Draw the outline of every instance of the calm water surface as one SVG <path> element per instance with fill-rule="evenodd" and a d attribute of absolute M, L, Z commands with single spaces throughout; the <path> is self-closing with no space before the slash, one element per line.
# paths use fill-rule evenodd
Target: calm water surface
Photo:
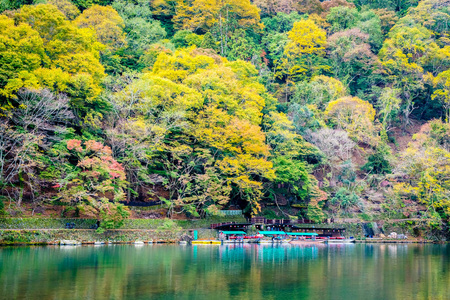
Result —
<path fill-rule="evenodd" d="M 0 248 L 0 299 L 216 299 L 378 299 L 450 299 L 450 245 L 377 245 L 343 244 L 326 246 L 270 246 L 249 245 L 239 246 L 180 246 L 176 245 L 43 247 L 22 247 Z"/>

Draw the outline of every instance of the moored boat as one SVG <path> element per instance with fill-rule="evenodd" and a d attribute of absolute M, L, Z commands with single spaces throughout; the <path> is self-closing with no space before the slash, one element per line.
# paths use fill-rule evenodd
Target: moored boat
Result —
<path fill-rule="evenodd" d="M 332 239 L 334 238 L 332 238 L 324 240 L 326 241 L 324 242 L 330 244 L 334 244 L 351 243 L 355 243 L 355 239 L 338 238 Z"/>
<path fill-rule="evenodd" d="M 323 244 L 324 242 L 324 240 L 317 240 L 307 239 L 305 240 L 294 240 L 290 241 L 290 244 L 295 245 L 302 245 L 319 244 Z"/>
<path fill-rule="evenodd" d="M 291 239 L 260 239 L 256 241 L 256 243 L 263 244 L 275 244 L 286 243 L 290 243 L 291 241 Z"/>
<path fill-rule="evenodd" d="M 222 244 L 221 241 L 217 240 L 196 240 L 191 242 L 192 245 L 220 245 Z"/>
<path fill-rule="evenodd" d="M 283 231 L 260 231 L 257 237 L 259 238 L 255 241 L 260 244 L 265 244 L 284 243 L 288 243 L 292 240 L 291 239 L 287 237 L 286 233 Z"/>

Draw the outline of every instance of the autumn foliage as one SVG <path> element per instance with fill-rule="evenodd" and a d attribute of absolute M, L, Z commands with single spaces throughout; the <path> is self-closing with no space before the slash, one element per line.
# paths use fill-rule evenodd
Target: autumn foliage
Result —
<path fill-rule="evenodd" d="M 113 158 L 111 148 L 93 140 L 88 140 L 83 143 L 79 140 L 75 139 L 67 140 L 67 149 L 79 159 L 75 169 L 63 179 L 59 194 L 63 201 L 73 204 L 85 214 L 100 220 L 103 227 L 108 228 L 120 226 L 122 220 L 129 215 L 127 209 L 118 201 L 125 201 L 125 196 L 124 189 L 127 185 L 126 176 L 124 167 Z"/>
<path fill-rule="evenodd" d="M 319 222 L 332 218 L 361 218 L 365 220 L 415 218 L 425 219 L 432 228 L 447 228 L 450 214 L 448 199 L 448 168 L 450 101 L 450 54 L 448 1 L 434 0 L 409 1 L 227 0 L 108 0 L 100 1 L 48 0 L 26 5 L 19 1 L 2 1 L 0 20 L 0 194 L 9 200 L 11 213 L 21 212 L 24 201 L 34 208 L 45 204 L 63 204 L 81 215 L 88 215 L 101 221 L 103 227 L 116 227 L 130 214 L 122 203 L 161 204 L 167 216 L 202 217 L 221 214 L 224 209 L 239 208 L 248 216 L 278 214 L 279 218 L 307 219 Z"/>

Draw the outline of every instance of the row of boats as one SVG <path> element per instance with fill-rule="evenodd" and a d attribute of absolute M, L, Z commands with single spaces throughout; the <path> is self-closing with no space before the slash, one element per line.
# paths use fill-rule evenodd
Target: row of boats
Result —
<path fill-rule="evenodd" d="M 197 240 L 190 242 L 193 244 L 225 244 L 248 243 L 271 244 L 289 243 L 292 244 L 307 244 L 330 243 L 354 243 L 356 239 L 341 237 L 319 237 L 317 233 L 305 232 L 295 232 L 273 231 L 261 231 L 256 235 L 249 235 L 242 231 L 219 231 L 219 240 Z"/>

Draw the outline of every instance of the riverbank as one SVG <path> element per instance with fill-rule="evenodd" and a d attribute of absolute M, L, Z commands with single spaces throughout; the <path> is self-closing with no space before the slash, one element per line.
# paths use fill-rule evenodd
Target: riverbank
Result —
<path fill-rule="evenodd" d="M 126 219 L 120 229 L 108 229 L 100 231 L 93 229 L 98 221 L 91 219 L 41 218 L 2 218 L 0 221 L 0 245 L 9 245 L 38 244 L 42 245 L 51 244 L 57 244 L 64 240 L 69 240 L 76 241 L 83 244 L 92 244 L 96 242 L 109 243 L 133 243 L 137 241 L 147 242 L 151 241 L 155 243 L 175 243 L 179 241 L 187 235 L 192 236 L 195 230 L 199 239 L 213 239 L 217 238 L 217 230 L 207 229 L 212 222 L 223 221 L 223 218 L 215 218 L 184 220 L 154 219 Z M 237 222 L 246 221 L 243 217 L 236 216 L 226 218 Z M 73 228 L 67 229 L 68 224 Z"/>
<path fill-rule="evenodd" d="M 85 244 L 92 244 L 96 242 L 107 243 L 133 243 L 137 241 L 160 243 L 175 243 L 188 236 L 192 236 L 195 230 L 198 239 L 217 239 L 217 231 L 209 228 L 211 223 L 216 223 L 226 221 L 243 222 L 247 221 L 241 216 L 230 216 L 201 219 L 183 220 L 155 219 L 127 219 L 120 229 L 111 229 L 99 231 L 92 229 L 96 224 L 96 220 L 91 219 L 41 218 L 6 218 L 0 219 L 0 245 L 35 244 L 57 244 L 63 240 L 70 240 Z M 444 241 L 443 237 L 439 238 L 429 233 L 424 222 L 404 220 L 400 222 L 377 222 L 345 223 L 317 224 L 299 224 L 298 228 L 312 228 L 320 234 L 322 228 L 345 228 L 345 237 L 354 236 L 358 243 L 426 243 Z M 364 236 L 377 236 L 375 232 L 383 232 L 387 235 L 392 232 L 410 237 L 405 240 L 384 238 L 380 239 L 369 239 Z M 252 226 L 246 231 L 252 234 L 257 232 L 256 227 Z M 67 229 L 68 224 L 74 229 Z"/>
<path fill-rule="evenodd" d="M 437 243 L 436 241 L 420 239 L 400 239 L 402 240 L 396 239 L 365 239 L 363 240 L 355 240 L 355 243 L 362 243 L 369 244 L 374 243 L 393 244 L 402 244 L 417 243 L 421 244 L 426 243 Z"/>

